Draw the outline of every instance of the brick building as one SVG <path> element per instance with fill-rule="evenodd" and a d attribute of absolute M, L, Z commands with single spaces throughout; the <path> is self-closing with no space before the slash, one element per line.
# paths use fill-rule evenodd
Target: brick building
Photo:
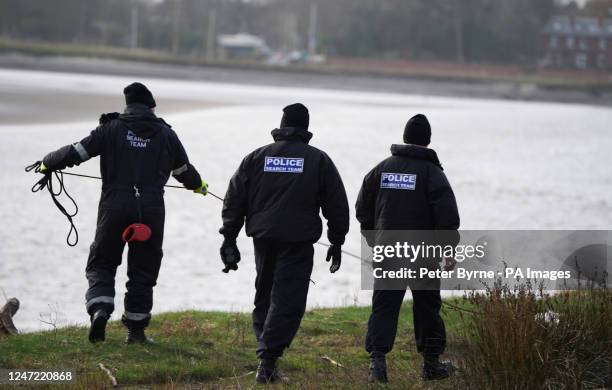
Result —
<path fill-rule="evenodd" d="M 588 17 L 555 16 L 548 22 L 543 31 L 544 62 L 545 66 L 561 68 L 612 70 L 612 19 Z"/>

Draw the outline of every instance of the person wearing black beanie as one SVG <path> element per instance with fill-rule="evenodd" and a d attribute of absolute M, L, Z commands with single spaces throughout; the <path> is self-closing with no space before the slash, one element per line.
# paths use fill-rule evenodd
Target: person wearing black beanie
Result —
<path fill-rule="evenodd" d="M 115 308 L 115 276 L 117 268 L 121 263 L 125 245 L 130 247 L 127 255 L 128 271 L 128 280 L 124 303 L 123 323 L 127 328 L 126 343 L 145 343 L 149 341 L 144 330 L 150 323 L 153 300 L 153 288 L 156 284 L 163 256 L 163 236 L 165 216 L 163 196 L 164 187 L 171 175 L 189 189 L 200 195 L 207 195 L 207 185 L 196 169 L 189 161 L 188 156 L 176 132 L 165 121 L 154 114 L 155 101 L 150 91 L 142 83 L 133 83 L 124 88 L 126 107 L 124 112 L 102 114 L 97 128 L 79 142 L 67 145 L 46 155 L 40 163 L 40 172 L 49 175 L 53 172 L 84 163 L 99 155 L 102 180 L 102 190 L 98 213 L 96 232 L 85 271 L 89 286 L 86 295 L 86 309 L 90 317 L 89 341 L 95 343 L 104 341 L 106 337 L 106 325 Z"/>
<path fill-rule="evenodd" d="M 422 114 L 417 114 L 410 119 L 407 123 L 405 127 L 403 137 L 404 143 L 416 145 L 421 146 L 428 146 L 431 142 L 431 127 L 429 122 L 426 116 Z"/>
<path fill-rule="evenodd" d="M 383 236 L 383 242 L 397 242 L 397 237 L 388 241 L 387 235 L 372 237 L 372 232 L 437 231 L 435 237 L 443 236 L 443 241 L 454 247 L 459 241 L 460 218 L 455 196 L 435 151 L 428 147 L 431 140 L 431 127 L 426 117 L 420 114 L 411 118 L 405 126 L 403 137 L 404 144 L 391 145 L 391 155 L 376 166 L 365 176 L 356 205 L 356 215 L 366 242 L 371 246 L 378 245 Z M 454 369 L 451 363 L 438 360 L 446 348 L 446 332 L 441 313 L 440 279 L 418 279 L 418 271 L 417 278 L 393 279 L 383 277 L 375 279 L 372 300 L 372 309 L 366 339 L 366 350 L 370 355 L 369 382 L 388 382 L 386 356 L 393 348 L 402 304 L 407 288 L 412 288 L 414 332 L 417 350 L 423 357 L 422 379 L 427 380 L 443 379 L 451 375 Z M 390 267 L 392 271 L 397 271 L 394 265 L 375 265 L 376 271 Z"/>
<path fill-rule="evenodd" d="M 308 130 L 309 126 L 309 111 L 303 104 L 299 103 L 295 103 L 284 108 L 280 126 L 282 128 L 289 127 L 293 127 L 300 128 L 304 130 Z"/>
<path fill-rule="evenodd" d="M 135 82 L 125 87 L 124 92 L 125 100 L 127 105 L 138 104 L 142 104 L 152 109 L 156 107 L 156 103 L 154 99 L 152 94 L 146 86 L 139 82 Z"/>
<path fill-rule="evenodd" d="M 219 232 L 225 237 L 219 252 L 225 267 L 223 271 L 237 270 L 241 258 L 236 239 L 245 224 L 246 235 L 253 238 L 256 269 L 255 299 L 252 320 L 257 342 L 257 356 L 260 361 L 255 377 L 256 383 L 286 382 L 286 378 L 278 371 L 277 363 L 296 335 L 305 311 L 315 252 L 313 246 L 322 235 L 321 213 L 327 221 L 327 237 L 330 244 L 325 260 L 331 261 L 330 272 L 335 273 L 341 266 L 342 248 L 350 224 L 349 207 L 346 192 L 339 173 L 331 158 L 324 152 L 308 144 L 313 136 L 309 130 L 309 111 L 303 104 L 297 103 L 284 107 L 280 127 L 272 131 L 273 143 L 260 147 L 245 157 L 230 181 L 224 200 L 222 215 L 223 225 Z"/>

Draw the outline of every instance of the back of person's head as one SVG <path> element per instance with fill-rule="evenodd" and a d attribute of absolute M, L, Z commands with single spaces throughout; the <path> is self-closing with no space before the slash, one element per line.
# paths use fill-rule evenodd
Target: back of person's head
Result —
<path fill-rule="evenodd" d="M 406 125 L 404 130 L 403 139 L 404 143 L 408 144 L 412 144 L 422 146 L 428 146 L 431 142 L 431 127 L 429 122 L 426 116 L 422 114 L 417 114 L 408 121 Z"/>
<path fill-rule="evenodd" d="M 142 104 L 150 108 L 156 107 L 156 103 L 154 99 L 152 94 L 146 86 L 140 83 L 136 82 L 125 87 L 124 92 L 125 99 L 126 105 L 135 104 Z"/>
<path fill-rule="evenodd" d="M 296 103 L 291 105 L 287 106 L 283 109 L 283 115 L 280 126 L 281 128 L 286 127 L 294 127 L 303 129 L 308 131 L 309 125 L 309 111 L 302 103 Z"/>

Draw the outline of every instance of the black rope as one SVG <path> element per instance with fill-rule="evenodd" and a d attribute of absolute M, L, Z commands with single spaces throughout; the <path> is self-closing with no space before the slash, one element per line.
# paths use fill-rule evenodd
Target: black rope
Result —
<path fill-rule="evenodd" d="M 346 254 L 347 256 L 351 257 L 361 260 L 363 259 L 361 257 L 344 250 L 342 250 L 342 253 Z M 329 248 L 330 246 L 331 248 L 331 244 L 324 243 L 320 242 L 317 242 L 318 245 Z"/>
<path fill-rule="evenodd" d="M 37 192 L 46 186 L 48 187 L 54 202 L 58 208 L 68 219 L 71 225 L 71 229 L 68 236 L 67 241 L 68 245 L 75 246 L 78 241 L 78 233 L 72 221 L 72 219 L 78 211 L 78 207 L 73 199 L 66 191 L 63 182 L 63 175 L 67 175 L 72 176 L 92 179 L 101 180 L 102 177 L 58 171 L 55 174 L 60 184 L 60 189 L 58 194 L 53 194 L 52 185 L 48 185 L 51 181 L 51 174 L 48 173 L 32 187 L 32 192 Z M 76 210 L 74 214 L 68 214 L 65 209 L 55 198 L 63 192 L 73 203 Z M 34 171 L 40 174 L 40 161 L 26 167 L 26 172 Z M 366 262 L 359 256 L 347 251 L 343 250 L 341 252 L 350 257 Z M 68 239 L 74 229 L 76 236 L 76 240 L 74 244 L 69 244 Z M 223 202 L 224 199 L 209 191 L 206 193 Z M 186 189 L 185 187 L 170 185 L 166 185 L 163 187 L 179 189 Z M 320 242 L 317 242 L 318 245 L 329 248 L 332 245 Z"/>
<path fill-rule="evenodd" d="M 76 246 L 79 240 L 78 231 L 72 219 L 77 215 L 79 210 L 76 202 L 72 196 L 68 193 L 64 184 L 64 173 L 61 171 L 50 173 L 44 173 L 40 169 L 42 163 L 39 161 L 25 168 L 26 172 L 33 171 L 37 173 L 43 173 L 44 175 L 31 189 L 33 193 L 41 191 L 46 187 L 54 203 L 58 209 L 67 219 L 70 225 L 70 229 L 65 242 L 72 247 Z M 74 212 L 70 214 L 57 198 L 62 195 L 63 193 L 72 203 L 74 207 Z M 59 187 L 56 192 L 54 189 L 54 177 Z M 71 238 L 74 234 L 74 241 L 71 243 Z"/>
<path fill-rule="evenodd" d="M 64 172 L 62 173 L 66 175 L 73 176 L 100 180 L 103 178 L 97 176 L 93 176 L 73 173 Z M 186 190 L 186 188 L 181 186 L 170 185 L 166 185 L 163 187 L 178 189 Z M 224 199 L 213 193 L 209 191 L 206 193 L 217 199 L 221 201 L 224 201 Z"/>

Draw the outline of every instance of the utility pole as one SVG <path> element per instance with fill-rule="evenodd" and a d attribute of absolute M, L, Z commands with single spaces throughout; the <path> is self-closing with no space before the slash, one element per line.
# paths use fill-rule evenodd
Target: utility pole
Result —
<path fill-rule="evenodd" d="M 284 32 L 284 50 L 288 53 L 296 50 L 298 45 L 299 38 L 297 28 L 298 30 L 297 17 L 294 12 L 286 12 L 283 17 L 284 23 L 283 22 Z"/>
<path fill-rule="evenodd" d="M 138 47 L 139 33 L 139 11 L 138 4 L 134 3 L 132 7 L 131 14 L 131 23 L 130 46 L 131 49 L 135 49 Z"/>
<path fill-rule="evenodd" d="M 465 63 L 464 48 L 464 30 L 463 26 L 464 22 L 463 17 L 463 2 L 459 0 L 454 0 L 455 8 L 454 12 L 455 16 L 455 30 L 456 46 L 456 50 L 457 62 L 461 64 Z"/>
<path fill-rule="evenodd" d="M 310 57 L 311 57 L 317 54 L 318 47 L 317 40 L 318 18 L 318 4 L 313 1 L 310 5 L 309 35 L 308 40 L 308 53 Z"/>
<path fill-rule="evenodd" d="M 207 41 L 206 46 L 206 60 L 211 61 L 215 60 L 215 54 L 216 32 L 216 9 L 212 8 L 209 12 L 208 25 Z"/>
<path fill-rule="evenodd" d="M 82 2 L 81 5 L 79 15 L 79 25 L 77 39 L 80 42 L 85 40 L 87 24 L 88 16 L 88 2 Z"/>
<path fill-rule="evenodd" d="M 172 31 L 172 51 L 175 55 L 179 53 L 180 39 L 180 29 L 181 7 L 181 0 L 173 0 L 173 8 Z"/>

